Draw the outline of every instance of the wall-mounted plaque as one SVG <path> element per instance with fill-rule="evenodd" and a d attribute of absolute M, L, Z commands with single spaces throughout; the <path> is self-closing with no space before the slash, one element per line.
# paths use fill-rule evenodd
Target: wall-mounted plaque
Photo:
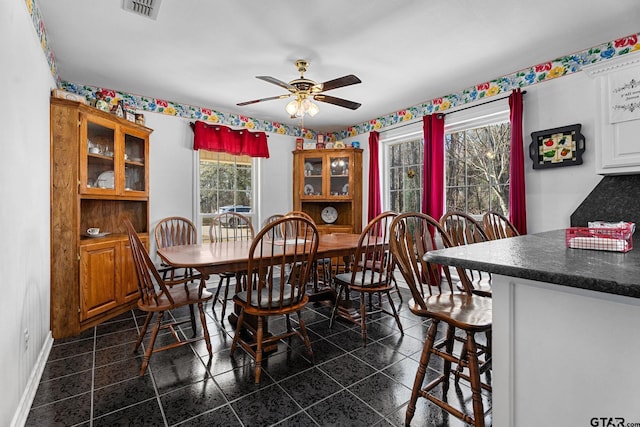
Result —
<path fill-rule="evenodd" d="M 533 169 L 539 169 L 563 166 L 577 165 L 582 164 L 582 154 L 585 148 L 585 139 L 581 132 L 581 124 L 574 125 L 534 132 L 531 135 L 532 141 L 529 147 L 529 153 L 530 157 L 533 161 Z"/>

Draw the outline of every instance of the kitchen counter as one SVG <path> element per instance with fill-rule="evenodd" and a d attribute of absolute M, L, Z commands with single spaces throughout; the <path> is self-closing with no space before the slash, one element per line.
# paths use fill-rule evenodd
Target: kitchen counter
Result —
<path fill-rule="evenodd" d="M 426 259 L 443 264 L 492 272 L 493 323 L 492 328 L 493 361 L 492 366 L 492 407 L 493 425 L 511 427 L 615 425 L 640 425 L 640 371 L 635 364 L 640 354 L 640 247 L 625 253 L 565 248 L 565 230 L 560 230 L 429 252 Z"/>
<path fill-rule="evenodd" d="M 452 265 L 520 278 L 636 298 L 640 298 L 640 249 L 633 249 L 627 253 L 577 249 L 569 249 L 565 247 L 565 230 L 557 230 L 547 232 L 434 251 L 427 254 L 427 259 L 441 264 Z"/>

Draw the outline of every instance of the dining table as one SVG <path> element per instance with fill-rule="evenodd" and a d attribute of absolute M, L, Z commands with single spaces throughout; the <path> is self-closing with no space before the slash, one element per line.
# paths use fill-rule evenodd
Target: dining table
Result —
<path fill-rule="evenodd" d="M 203 287 L 211 275 L 227 272 L 241 272 L 247 269 L 249 253 L 252 241 L 239 241 L 206 242 L 195 244 L 165 247 L 156 249 L 158 256 L 168 265 L 179 268 L 193 268 L 201 274 Z M 341 233 L 319 234 L 319 242 L 316 256 L 317 260 L 327 258 L 338 259 L 342 261 L 346 270 L 349 266 L 349 260 L 356 251 L 361 234 Z M 335 290 L 329 283 L 321 288 L 308 290 L 310 302 L 335 301 L 336 295 Z M 350 309 L 350 302 L 348 298 L 339 314 L 346 316 L 358 316 L 357 310 Z M 235 327 L 240 309 L 236 306 L 228 318 L 229 322 Z M 241 283 L 236 283 L 236 292 L 241 291 Z"/>

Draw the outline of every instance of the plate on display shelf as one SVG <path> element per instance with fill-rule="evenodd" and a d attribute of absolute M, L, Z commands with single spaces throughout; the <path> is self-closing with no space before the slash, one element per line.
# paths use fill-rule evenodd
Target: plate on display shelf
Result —
<path fill-rule="evenodd" d="M 321 212 L 321 219 L 326 223 L 330 224 L 334 223 L 337 219 L 338 217 L 338 213 L 337 211 L 334 207 L 330 206 L 326 206 Z"/>
<path fill-rule="evenodd" d="M 110 170 L 112 171 L 106 171 L 100 174 L 97 179 L 95 183 L 95 186 L 99 188 L 104 188 L 113 189 L 114 187 L 114 171 Z"/>
<path fill-rule="evenodd" d="M 95 238 L 104 237 L 107 235 L 112 234 L 109 232 L 103 232 L 95 234 L 84 233 L 85 238 L 86 237 Z"/>
<path fill-rule="evenodd" d="M 348 183 L 344 185 L 342 189 L 342 193 L 345 194 L 349 194 L 349 185 Z"/>
<path fill-rule="evenodd" d="M 314 195 L 315 191 L 314 187 L 310 184 L 306 184 L 304 188 L 304 194 L 307 195 Z"/>

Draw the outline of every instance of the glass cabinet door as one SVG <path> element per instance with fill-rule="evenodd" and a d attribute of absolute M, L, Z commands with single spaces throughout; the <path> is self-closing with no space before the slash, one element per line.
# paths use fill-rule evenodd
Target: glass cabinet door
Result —
<path fill-rule="evenodd" d="M 99 122 L 88 119 L 86 122 L 86 140 L 83 146 L 86 151 L 86 156 L 81 156 L 81 159 L 87 159 L 81 165 L 81 188 L 90 193 L 105 193 L 115 192 L 115 129 Z"/>
<path fill-rule="evenodd" d="M 146 188 L 146 180 L 145 167 L 146 155 L 145 148 L 146 150 L 145 139 L 125 132 L 124 137 L 124 188 L 125 192 L 144 192 Z"/>
<path fill-rule="evenodd" d="M 349 185 L 349 157 L 336 156 L 330 158 L 330 196 L 349 196 L 350 192 Z"/>
<path fill-rule="evenodd" d="M 314 196 L 321 196 L 323 193 L 323 157 L 306 157 L 304 167 L 304 184 L 303 193 L 305 197 Z"/>

